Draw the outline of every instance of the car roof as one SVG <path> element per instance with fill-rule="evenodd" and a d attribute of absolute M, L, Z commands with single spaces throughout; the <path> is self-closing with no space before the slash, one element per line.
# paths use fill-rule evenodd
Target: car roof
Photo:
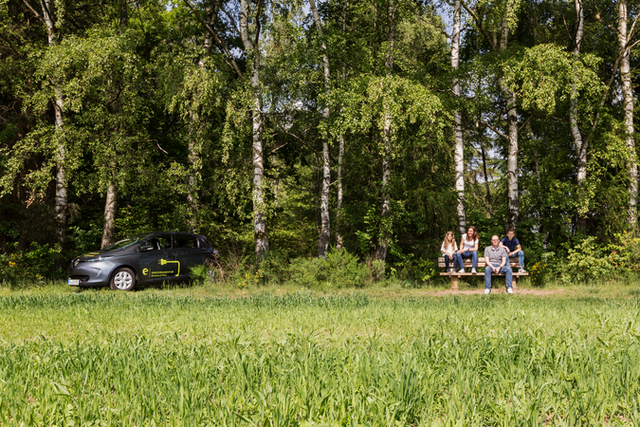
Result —
<path fill-rule="evenodd" d="M 170 235 L 174 235 L 189 236 L 198 237 L 203 239 L 206 240 L 206 237 L 202 235 L 193 233 L 173 231 L 156 231 L 156 232 L 145 234 L 141 234 L 134 236 L 130 236 L 133 237 L 139 237 L 144 239 L 157 237 L 158 236 L 170 234 Z"/>

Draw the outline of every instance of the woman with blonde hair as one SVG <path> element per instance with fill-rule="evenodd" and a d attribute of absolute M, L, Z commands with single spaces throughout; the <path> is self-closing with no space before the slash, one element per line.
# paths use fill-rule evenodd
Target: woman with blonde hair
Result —
<path fill-rule="evenodd" d="M 463 264 L 459 254 L 457 253 L 458 249 L 453 232 L 449 230 L 446 234 L 441 247 L 441 251 L 443 256 L 445 260 L 445 265 L 446 271 L 451 273 L 455 272 L 457 263 L 462 269 Z M 453 266 L 451 269 L 449 266 L 449 262 L 450 258 L 453 262 Z"/>

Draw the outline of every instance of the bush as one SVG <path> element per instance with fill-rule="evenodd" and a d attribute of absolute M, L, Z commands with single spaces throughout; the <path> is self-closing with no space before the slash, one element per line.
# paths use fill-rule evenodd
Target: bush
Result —
<path fill-rule="evenodd" d="M 344 250 L 331 249 L 327 254 L 326 259 L 316 258 L 297 258 L 291 261 L 289 266 L 290 280 L 299 285 L 309 288 L 318 288 L 333 289 L 353 287 L 363 288 L 368 282 L 373 281 L 372 269 L 365 263 L 360 263 L 357 257 Z M 376 270 L 376 273 L 380 273 L 380 267 L 379 263 L 372 263 Z"/>
<path fill-rule="evenodd" d="M 598 244 L 595 237 L 587 237 L 568 251 L 567 265 L 560 279 L 566 283 L 574 283 L 616 279 L 616 280 L 640 273 L 640 238 L 636 237 L 629 233 L 615 235 L 617 242 L 610 244 Z"/>
<path fill-rule="evenodd" d="M 44 282 L 44 279 L 60 277 L 65 273 L 61 270 L 56 271 L 55 266 L 61 257 L 59 248 L 51 248 L 47 245 L 40 245 L 36 243 L 32 243 L 28 251 L 18 251 L 8 254 L 0 254 L 0 273 L 1 277 L 0 281 L 14 285 L 21 282 L 30 281 Z"/>

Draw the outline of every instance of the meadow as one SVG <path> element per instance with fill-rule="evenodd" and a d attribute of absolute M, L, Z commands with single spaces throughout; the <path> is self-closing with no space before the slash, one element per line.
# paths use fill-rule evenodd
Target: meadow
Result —
<path fill-rule="evenodd" d="M 54 291 L 0 292 L 0 425 L 118 426 L 442 426 L 640 425 L 640 300 L 633 288 L 626 295 L 604 296 L 586 289 L 558 296 L 456 295 L 432 296 L 409 292 L 380 295 L 366 291 L 324 295 L 302 291 L 256 292 L 246 295 L 209 295 L 197 289 L 147 290 L 132 293 Z"/>

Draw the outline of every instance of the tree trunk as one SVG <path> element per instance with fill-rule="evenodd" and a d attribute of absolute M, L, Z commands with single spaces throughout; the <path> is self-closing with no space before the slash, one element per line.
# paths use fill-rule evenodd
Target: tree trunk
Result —
<path fill-rule="evenodd" d="M 343 242 L 343 238 L 340 227 L 343 213 L 343 185 L 342 178 L 343 166 L 345 143 L 343 134 L 340 134 L 339 139 L 339 151 L 337 177 L 337 198 L 336 221 L 336 249 L 342 249 L 344 244 Z M 346 27 L 347 1 L 345 1 L 343 7 L 342 37 L 344 37 L 346 33 Z M 343 59 L 342 66 L 342 80 L 346 81 L 346 61 Z"/>
<path fill-rule="evenodd" d="M 628 221 L 634 231 L 636 229 L 637 221 L 638 172 L 634 133 L 634 123 L 633 116 L 634 104 L 633 93 L 631 83 L 629 38 L 627 32 L 627 20 L 628 13 L 626 0 L 618 0 L 619 12 L 618 36 L 621 56 L 620 67 L 620 72 L 622 84 L 622 92 L 624 100 L 624 107 L 625 141 L 629 154 L 629 161 L 628 165 L 629 173 L 629 198 Z"/>
<path fill-rule="evenodd" d="M 112 180 L 108 185 L 106 200 L 104 214 L 103 236 L 102 237 L 101 248 L 104 248 L 114 243 L 115 217 L 117 202 L 118 189 Z"/>
<path fill-rule="evenodd" d="M 383 199 L 381 215 L 381 222 L 379 242 L 375 255 L 375 259 L 385 261 L 388 249 L 391 239 L 390 208 L 390 189 L 389 187 L 391 175 L 391 136 L 392 128 L 390 115 L 386 114 L 383 132 L 384 155 L 383 160 L 382 191 L 383 193 Z"/>
<path fill-rule="evenodd" d="M 572 94 L 570 102 L 569 118 L 570 122 L 571 133 L 577 158 L 576 183 L 579 189 L 579 195 L 584 185 L 587 173 L 587 156 L 588 144 L 586 139 L 584 139 L 578 125 L 578 95 L 575 80 L 572 83 Z M 577 20 L 577 28 L 573 53 L 573 57 L 574 65 L 579 60 L 582 38 L 583 40 L 584 16 L 584 10 L 582 0 L 575 0 L 575 4 Z M 579 208 L 577 224 L 577 228 L 586 234 L 586 220 L 581 213 Z M 574 79 L 578 77 L 574 75 Z"/>
<path fill-rule="evenodd" d="M 462 128 L 462 119 L 460 110 L 457 107 L 454 112 L 455 128 L 454 126 L 455 144 L 454 160 L 455 166 L 455 186 L 458 197 L 457 213 L 459 232 L 463 235 L 466 231 L 466 218 L 464 194 L 464 142 Z M 454 73 L 457 73 L 459 66 L 460 29 L 461 23 L 461 4 L 460 0 L 456 0 L 454 6 L 452 41 L 451 62 Z M 453 93 L 456 98 L 460 98 L 460 86 L 457 75 L 453 83 Z"/>
<path fill-rule="evenodd" d="M 67 218 L 66 214 L 67 200 L 67 193 L 65 168 L 66 152 L 64 142 L 64 95 L 61 87 L 56 87 L 55 92 L 55 98 L 53 102 L 55 117 L 55 138 L 58 144 L 56 164 L 57 163 L 56 179 L 55 210 L 58 240 L 61 245 L 65 243 L 66 224 Z M 55 25 L 55 5 L 53 0 L 41 0 L 43 18 L 46 26 L 49 46 L 53 46 L 59 44 L 59 32 Z"/>
<path fill-rule="evenodd" d="M 375 253 L 375 259 L 385 261 L 388 249 L 391 242 L 391 221 L 390 202 L 391 198 L 390 191 L 391 167 L 392 135 L 392 121 L 390 112 L 385 111 L 384 115 L 383 140 L 384 149 L 382 183 L 383 200 L 381 214 L 381 225 L 378 246 Z M 390 25 L 389 38 L 389 46 L 385 64 L 389 75 L 391 75 L 393 70 L 395 33 L 394 22 L 394 16 L 395 12 L 393 0 L 389 0 L 389 21 Z"/>
<path fill-rule="evenodd" d="M 321 229 L 318 244 L 318 257 L 325 258 L 329 246 L 330 232 L 329 197 L 330 182 L 331 178 L 330 173 L 330 160 L 328 139 L 323 139 L 323 174 L 321 196 Z M 326 46 L 322 32 L 322 25 L 318 11 L 314 0 L 309 0 L 315 23 L 320 41 L 323 54 L 323 63 L 325 90 L 327 97 L 326 104 L 323 113 L 323 120 L 328 121 L 330 117 L 330 111 L 328 101 L 330 93 L 330 65 Z"/>
<path fill-rule="evenodd" d="M 259 49 L 254 45 L 249 36 L 248 25 L 248 15 L 249 9 L 248 0 L 241 0 L 240 27 L 241 36 L 246 55 L 251 65 L 251 84 L 253 92 L 252 123 L 252 142 L 253 186 L 253 200 L 254 234 L 256 260 L 257 264 L 269 258 L 269 244 L 266 217 L 266 209 L 262 185 L 264 167 L 262 133 L 262 103 L 259 91 L 260 87 L 259 65 L 260 65 Z M 256 43 L 259 39 L 259 31 L 255 38 Z"/>
<path fill-rule="evenodd" d="M 518 123 L 517 102 L 516 93 L 506 86 L 502 77 L 498 79 L 500 88 L 507 103 L 508 141 L 507 176 L 507 194 L 508 208 L 507 215 L 505 219 L 505 231 L 511 228 L 516 230 L 519 216 L 518 168 L 517 164 L 518 158 Z M 508 25 L 505 17 L 502 24 L 502 31 L 500 43 L 500 50 L 506 51 L 509 31 Z M 507 16 L 512 12 L 507 9 Z"/>
<path fill-rule="evenodd" d="M 480 140 L 481 156 L 482 160 L 484 177 L 486 193 L 486 200 L 488 205 L 488 209 L 490 217 L 494 216 L 493 215 L 492 204 L 492 198 L 490 188 L 489 176 L 488 175 L 486 163 L 486 157 L 484 145 Z"/>

